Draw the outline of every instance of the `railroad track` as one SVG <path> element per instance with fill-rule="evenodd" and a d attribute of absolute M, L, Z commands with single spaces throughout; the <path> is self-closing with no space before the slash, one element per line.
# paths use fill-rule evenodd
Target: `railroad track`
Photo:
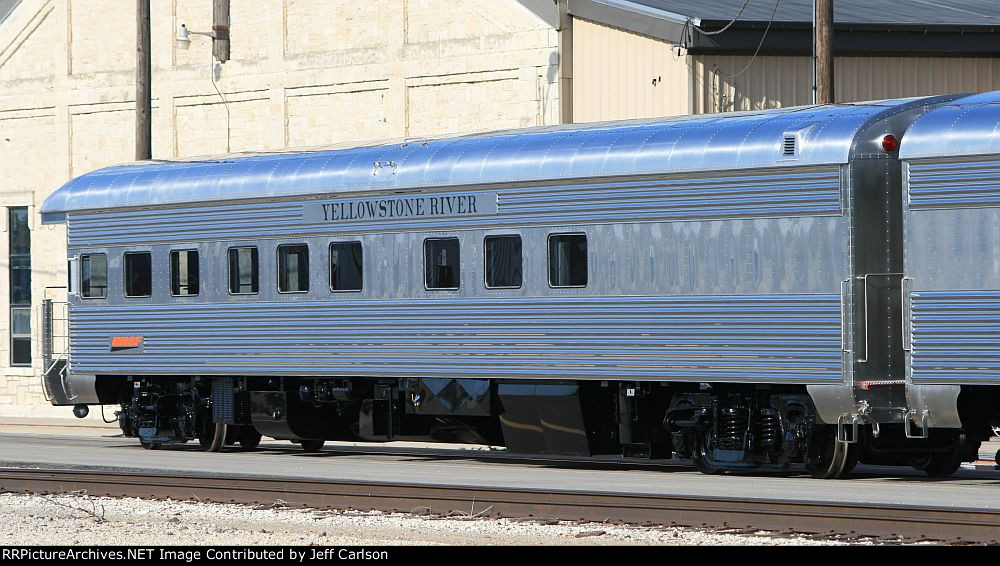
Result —
<path fill-rule="evenodd" d="M 780 532 L 890 538 L 909 540 L 921 539 L 973 543 L 995 543 L 1000 540 L 1000 510 L 900 505 L 805 502 L 744 498 L 607 493 L 560 490 L 518 489 L 465 486 L 438 486 L 398 483 L 357 482 L 222 475 L 142 473 L 112 471 L 37 469 L 1 469 L 0 492 L 63 493 L 84 491 L 91 496 L 133 497 L 252 504 L 278 504 L 316 508 L 355 509 L 410 512 L 445 515 L 460 512 L 471 515 L 526 518 L 601 521 L 733 529 L 756 529 Z"/>

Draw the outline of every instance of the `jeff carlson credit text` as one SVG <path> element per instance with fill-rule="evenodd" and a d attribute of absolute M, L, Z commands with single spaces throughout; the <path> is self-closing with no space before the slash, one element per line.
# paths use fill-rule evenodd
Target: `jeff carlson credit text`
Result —
<path fill-rule="evenodd" d="M 155 548 L 102 549 L 98 548 L 80 549 L 2 548 L 0 552 L 0 557 L 4 560 L 141 560 L 148 559 L 192 562 L 202 560 L 286 560 L 302 562 L 309 560 L 388 560 L 388 551 L 359 548 L 304 548 L 300 549 L 286 548 L 235 548 L 181 549 Z"/>

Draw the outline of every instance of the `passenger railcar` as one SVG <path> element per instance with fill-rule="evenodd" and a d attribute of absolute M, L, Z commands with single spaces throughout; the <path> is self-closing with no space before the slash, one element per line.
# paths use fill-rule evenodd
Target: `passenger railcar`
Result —
<path fill-rule="evenodd" d="M 120 404 L 120 427 L 148 448 L 196 439 L 210 452 L 234 442 L 253 449 L 263 434 L 319 450 L 325 440 L 419 438 L 504 445 L 513 452 L 691 458 L 706 474 L 736 469 L 782 470 L 799 461 L 818 477 L 840 477 L 862 460 L 912 465 L 941 476 L 976 451 L 998 409 L 994 386 L 969 404 L 966 384 L 997 383 L 996 366 L 968 373 L 991 376 L 984 382 L 923 368 L 941 365 L 921 355 L 942 324 L 923 325 L 922 305 L 933 301 L 922 276 L 904 277 L 904 268 L 939 269 L 903 238 L 914 226 L 914 185 L 923 157 L 901 162 L 897 144 L 914 124 L 936 124 L 935 113 L 966 103 L 951 96 L 577 126 L 566 126 L 351 148 L 143 163 L 103 169 L 72 180 L 44 202 L 43 222 L 66 222 L 70 263 L 69 365 L 44 377 L 55 404 Z M 998 319 L 980 311 L 978 322 L 959 322 L 994 334 L 949 354 L 990 350 Z M 970 286 L 997 293 L 996 270 Z M 903 310 L 915 312 L 912 341 L 905 334 Z M 999 226 L 988 210 L 982 230 Z M 903 184 L 909 188 L 908 208 L 903 212 Z"/>

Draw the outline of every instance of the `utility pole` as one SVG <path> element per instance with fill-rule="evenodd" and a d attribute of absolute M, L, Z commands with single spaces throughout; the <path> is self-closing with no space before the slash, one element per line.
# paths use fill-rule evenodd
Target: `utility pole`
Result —
<path fill-rule="evenodd" d="M 230 59 L 230 36 L 229 32 L 230 20 L 230 0 L 213 0 L 213 24 L 212 28 L 213 34 L 213 55 L 220 63 L 224 63 Z"/>
<path fill-rule="evenodd" d="M 814 45 L 816 104 L 830 104 L 835 102 L 833 30 L 834 18 L 833 0 L 815 0 L 814 25 Z"/>
<path fill-rule="evenodd" d="M 135 113 L 136 127 L 135 135 L 136 151 L 136 160 L 151 160 L 151 146 L 152 142 L 151 125 L 151 87 L 150 0 L 137 0 L 136 59 L 136 109 Z"/>

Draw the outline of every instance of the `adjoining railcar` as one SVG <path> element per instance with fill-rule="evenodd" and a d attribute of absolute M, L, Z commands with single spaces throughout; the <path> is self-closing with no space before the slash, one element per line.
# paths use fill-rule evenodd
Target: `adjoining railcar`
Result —
<path fill-rule="evenodd" d="M 909 415 L 906 434 L 919 439 L 948 433 L 958 445 L 972 446 L 990 434 L 1000 394 L 1000 232 L 1000 93 L 993 92 L 966 97 L 939 105 L 916 120 L 908 130 L 900 149 L 904 178 L 905 277 L 903 281 L 907 395 Z M 943 472 L 956 468 L 962 459 L 971 459 L 976 455 L 949 450 L 921 455 L 915 462 L 926 469 Z"/>
<path fill-rule="evenodd" d="M 901 167 L 894 144 L 917 118 L 953 96 L 591 125 L 555 127 L 335 150 L 142 163 L 104 169 L 72 180 L 42 205 L 43 222 L 66 222 L 70 263 L 70 357 L 65 371 L 45 376 L 55 404 L 118 404 L 121 428 L 148 448 L 196 439 L 210 452 L 235 442 L 252 449 L 264 434 L 317 450 L 325 440 L 421 438 L 506 445 L 512 452 L 690 457 L 704 473 L 750 469 L 781 470 L 801 461 L 819 478 L 846 474 L 869 445 L 892 454 L 898 464 L 956 447 L 953 434 L 910 438 L 908 392 L 922 388 L 906 381 L 902 329 Z M 976 445 L 975 434 L 961 437 L 963 455 Z"/>

